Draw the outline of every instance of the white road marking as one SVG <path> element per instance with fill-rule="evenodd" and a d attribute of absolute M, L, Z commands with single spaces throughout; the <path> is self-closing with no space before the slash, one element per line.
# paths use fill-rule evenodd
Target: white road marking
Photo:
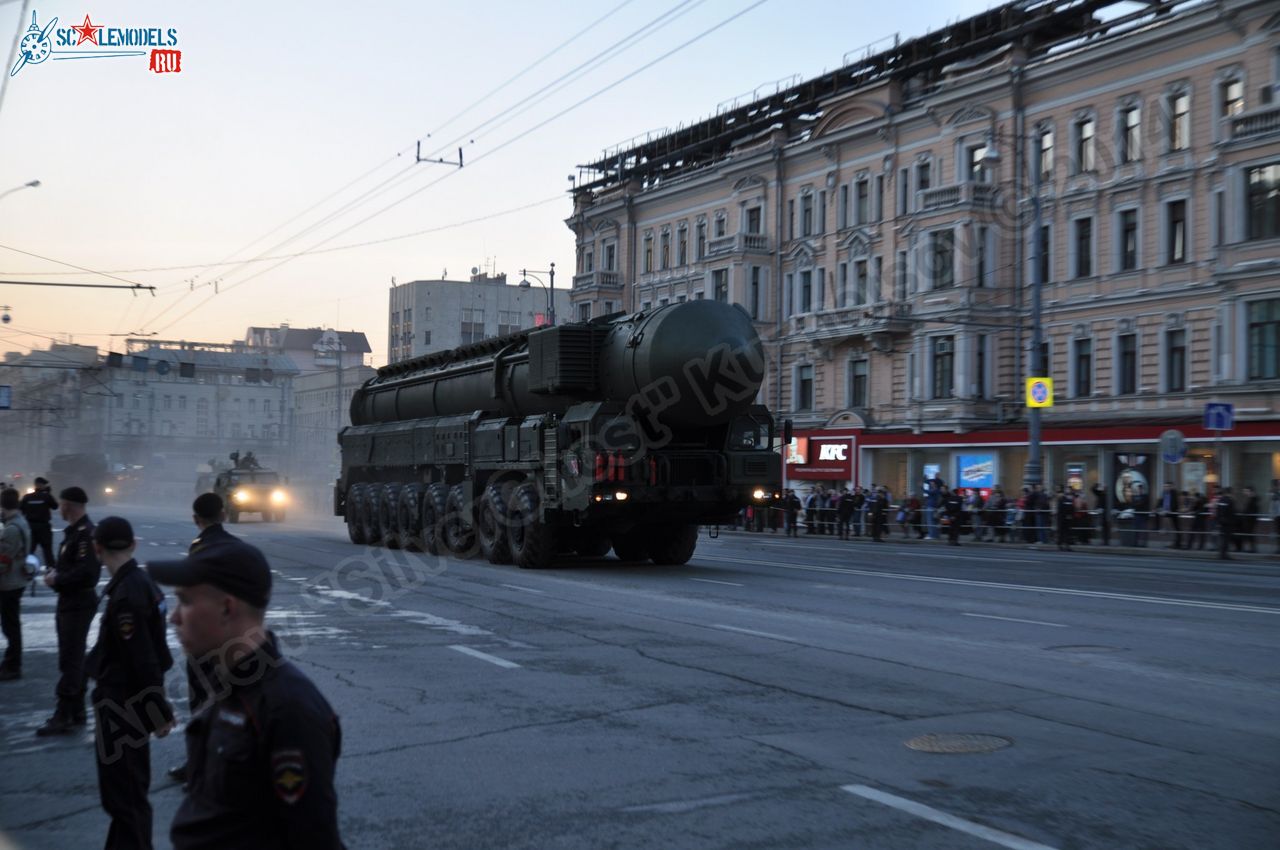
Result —
<path fill-rule="evenodd" d="M 621 810 L 627 812 L 642 812 L 681 813 L 712 806 L 724 805 L 745 800 L 752 799 L 759 795 L 751 793 L 734 793 L 693 800 L 688 800 L 630 806 Z"/>
<path fill-rule="evenodd" d="M 546 591 L 536 589 L 512 584 L 502 584 L 499 586 L 537 594 L 545 594 Z"/>
<path fill-rule="evenodd" d="M 919 803 L 862 785 L 847 785 L 841 787 L 844 791 L 891 807 L 915 816 L 1014 850 L 1055 850 L 1055 848 L 989 827 L 966 820 Z"/>
<path fill-rule="evenodd" d="M 798 565 L 779 562 L 705 555 L 699 556 L 701 560 L 774 567 L 784 569 L 869 576 L 899 580 L 990 588 L 1028 592 L 1110 599 L 1164 605 L 1280 615 L 1280 608 L 1193 600 L 1186 600 L 1044 586 L 1037 586 L 913 574 L 809 565 Z"/>
<path fill-rule="evenodd" d="M 957 554 L 951 554 L 930 550 L 929 556 L 935 558 L 978 561 L 989 564 L 1043 564 L 1043 561 L 1028 559 L 1017 559 L 995 558 L 988 556 L 973 556 Z M 846 554 L 866 553 L 857 547 L 805 545 L 806 551 L 825 551 Z M 768 541 L 756 544 L 763 547 L 778 548 L 788 547 L 787 543 Z M 886 542 L 895 542 L 891 540 Z"/>
<path fill-rule="evenodd" d="M 449 648 L 456 651 L 490 663 L 503 668 L 519 668 L 521 665 L 502 658 L 479 651 L 463 645 L 450 645 Z"/>
<path fill-rule="evenodd" d="M 492 636 L 492 632 L 475 626 L 417 611 L 399 610 L 392 610 L 392 614 L 413 623 L 443 630 L 466 636 Z"/>
<path fill-rule="evenodd" d="M 1027 619 L 1003 617 L 994 615 L 987 615 L 974 613 L 962 612 L 963 616 L 1006 621 L 1024 623 L 1056 627 L 1068 627 L 1067 625 L 1035 620 Z"/>
<path fill-rule="evenodd" d="M 697 582 L 710 583 L 729 586 L 740 587 L 746 586 L 743 584 L 725 581 L 697 578 L 689 578 L 688 580 Z"/>
<path fill-rule="evenodd" d="M 713 628 L 746 634 L 794 643 L 801 643 L 797 639 L 783 635 L 749 629 L 735 627 L 727 625 L 713 625 Z"/>

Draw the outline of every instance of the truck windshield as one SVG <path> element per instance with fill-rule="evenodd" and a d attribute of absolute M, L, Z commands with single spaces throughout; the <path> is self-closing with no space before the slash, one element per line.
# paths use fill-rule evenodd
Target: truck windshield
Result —
<path fill-rule="evenodd" d="M 279 480 L 277 473 L 243 473 L 232 476 L 230 480 L 230 484 L 277 484 Z"/>
<path fill-rule="evenodd" d="M 741 450 L 745 449 L 766 450 L 770 449 L 770 425 L 768 421 L 763 421 L 750 416 L 742 416 L 735 419 L 730 430 L 729 450 Z"/>

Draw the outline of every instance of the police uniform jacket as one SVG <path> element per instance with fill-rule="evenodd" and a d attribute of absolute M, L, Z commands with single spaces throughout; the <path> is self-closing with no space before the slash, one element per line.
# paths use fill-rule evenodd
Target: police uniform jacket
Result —
<path fill-rule="evenodd" d="M 174 663 L 165 638 L 165 610 L 163 593 L 132 558 L 116 572 L 105 589 L 106 608 L 100 620 L 98 638 L 86 661 L 87 672 L 99 683 L 94 697 L 107 696 L 122 700 L 138 699 L 129 706 L 136 706 L 136 716 L 148 733 L 173 719 L 172 709 L 163 694 L 163 676 Z"/>
<path fill-rule="evenodd" d="M 208 848 L 333 850 L 343 847 L 339 836 L 334 776 L 342 738 L 337 716 L 310 680 L 281 655 L 272 634 L 268 642 L 222 675 L 212 702 L 191 720 L 186 729 L 189 790 L 175 816 L 170 833 L 174 850 Z"/>
<path fill-rule="evenodd" d="M 215 541 L 229 539 L 236 539 L 235 536 L 226 531 L 221 523 L 216 523 L 202 529 L 192 541 L 188 550 L 189 555 L 194 554 Z"/>
<path fill-rule="evenodd" d="M 55 567 L 56 571 L 54 590 L 61 595 L 68 596 L 93 593 L 99 580 L 102 568 L 93 546 L 94 525 L 86 515 L 67 528 L 64 539 L 59 549 Z"/>
<path fill-rule="evenodd" d="M 58 503 L 55 497 L 48 490 L 40 489 L 34 492 L 25 494 L 20 501 L 20 509 L 29 523 L 39 523 L 50 524 L 53 512 L 58 508 Z"/>

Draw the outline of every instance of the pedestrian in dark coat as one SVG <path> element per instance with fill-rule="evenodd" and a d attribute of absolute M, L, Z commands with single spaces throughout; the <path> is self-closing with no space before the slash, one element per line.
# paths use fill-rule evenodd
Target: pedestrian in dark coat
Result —
<path fill-rule="evenodd" d="M 1219 559 L 1231 559 L 1228 553 L 1229 542 L 1233 536 L 1236 524 L 1236 509 L 1230 487 L 1222 487 L 1219 492 L 1214 505 L 1214 511 L 1218 532 L 1219 550 Z"/>
<path fill-rule="evenodd" d="M 1059 550 L 1071 551 L 1071 537 L 1073 530 L 1073 525 L 1075 509 L 1075 499 L 1072 493 L 1068 491 L 1061 485 L 1056 485 L 1057 543 Z"/>
<path fill-rule="evenodd" d="M 958 491 L 948 491 L 944 484 L 942 499 L 942 509 L 947 531 L 949 545 L 957 546 L 961 545 L 959 541 L 964 507 L 962 497 Z"/>

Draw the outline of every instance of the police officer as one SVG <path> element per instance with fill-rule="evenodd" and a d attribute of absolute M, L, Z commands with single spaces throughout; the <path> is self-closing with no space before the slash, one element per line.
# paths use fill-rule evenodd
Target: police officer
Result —
<path fill-rule="evenodd" d="M 86 513 L 88 498 L 82 488 L 73 486 L 61 491 L 59 509 L 61 517 L 68 523 L 54 569 L 46 572 L 44 580 L 58 595 L 55 620 L 57 636 L 60 677 L 56 687 L 57 704 L 54 713 L 36 732 L 42 736 L 72 733 L 75 727 L 86 723 L 85 702 L 86 680 L 84 665 L 87 637 L 99 601 L 95 591 L 102 568 L 93 546 L 93 525 Z"/>
<path fill-rule="evenodd" d="M 188 556 L 219 540 L 234 540 L 239 539 L 225 530 L 222 523 L 226 520 L 224 501 L 215 493 L 209 492 L 202 494 L 195 499 L 192 506 L 192 519 L 199 532 L 189 545 Z M 201 669 L 193 658 L 188 657 L 185 663 L 189 697 L 188 706 L 191 713 L 196 714 L 207 699 L 208 689 L 205 685 L 211 671 Z M 166 773 L 177 782 L 187 783 L 187 768 L 185 763 L 170 768 Z"/>
<path fill-rule="evenodd" d="M 51 566 L 54 562 L 52 548 L 52 528 L 51 523 L 53 511 L 58 509 L 58 502 L 51 493 L 49 483 L 44 477 L 37 477 L 34 481 L 35 489 L 21 498 L 20 509 L 32 531 L 31 553 L 35 554 L 38 547 L 44 551 L 42 563 L 46 566 Z"/>
<path fill-rule="evenodd" d="M 108 517 L 94 528 L 94 550 L 112 576 L 105 590 L 106 605 L 100 623 L 98 639 L 85 664 L 97 684 L 93 691 L 97 771 L 102 807 L 112 819 L 104 847 L 150 850 L 152 846 L 152 810 L 148 797 L 151 778 L 149 735 L 165 736 L 174 726 L 174 712 L 164 694 L 163 677 L 174 662 L 166 644 L 164 594 L 133 559 L 136 544 L 130 523 L 121 517 Z"/>
<path fill-rule="evenodd" d="M 153 562 L 147 568 L 157 583 L 176 586 L 177 604 L 171 618 L 184 650 L 216 671 L 208 703 L 187 725 L 188 791 L 176 814 L 169 834 L 175 850 L 236 847 L 340 849 L 334 776 L 342 738 L 338 718 L 311 681 L 281 654 L 274 635 L 263 627 L 272 582 L 268 562 L 258 549 L 235 538 L 211 541 L 181 561 Z"/>

